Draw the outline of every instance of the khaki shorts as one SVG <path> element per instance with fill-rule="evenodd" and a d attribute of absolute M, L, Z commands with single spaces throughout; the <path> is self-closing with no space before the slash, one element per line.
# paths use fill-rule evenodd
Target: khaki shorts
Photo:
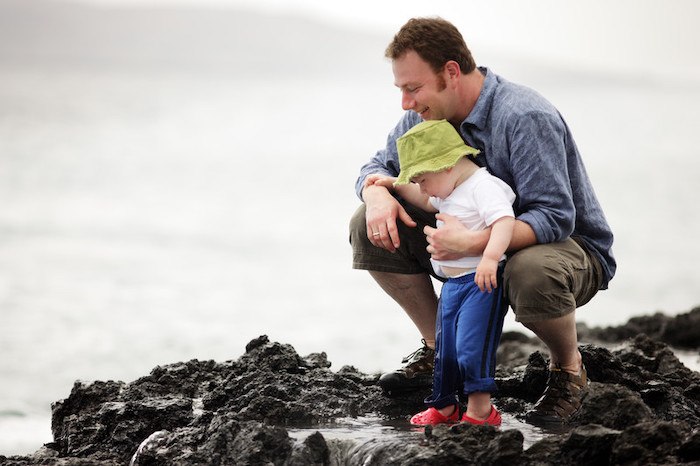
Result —
<path fill-rule="evenodd" d="M 603 279 L 602 268 L 599 262 L 586 248 L 581 241 L 575 238 L 556 243 L 534 245 L 521 250 L 509 257 L 504 272 L 505 291 L 517 321 L 527 323 L 559 317 L 565 315 L 586 304 L 599 290 Z"/>
<path fill-rule="evenodd" d="M 603 277 L 601 265 L 579 240 L 575 238 L 556 243 L 539 244 L 528 247 L 509 256 L 504 273 L 504 289 L 510 305 L 514 311 L 517 321 L 526 323 L 550 319 L 565 315 L 584 305 L 596 294 L 602 283 Z M 400 248 L 394 253 L 376 247 L 369 242 L 366 232 L 365 211 L 363 203 L 352 217 L 350 224 L 350 241 L 353 251 L 353 268 L 357 269 L 408 274 L 427 273 L 444 282 L 444 278 L 436 276 L 430 263 L 430 255 L 426 252 L 427 242 L 422 230 L 425 225 L 435 226 L 434 215 L 412 207 L 408 203 L 404 206 L 411 217 L 418 223 L 418 227 L 409 228 L 399 221 L 398 225 L 401 242 Z"/>

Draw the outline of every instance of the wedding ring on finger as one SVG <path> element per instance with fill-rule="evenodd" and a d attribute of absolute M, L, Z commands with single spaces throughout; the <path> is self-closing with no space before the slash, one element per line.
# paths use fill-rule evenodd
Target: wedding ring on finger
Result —
<path fill-rule="evenodd" d="M 371 235 L 374 237 L 379 237 L 380 235 L 380 233 L 379 232 L 375 232 Z"/>

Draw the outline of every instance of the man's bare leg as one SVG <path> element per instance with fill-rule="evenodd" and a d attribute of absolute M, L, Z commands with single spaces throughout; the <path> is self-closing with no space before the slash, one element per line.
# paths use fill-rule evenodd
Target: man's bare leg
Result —
<path fill-rule="evenodd" d="M 437 307 L 438 300 L 429 274 L 404 274 L 370 271 L 370 274 L 385 292 L 394 299 L 412 320 L 428 347 L 435 349 L 435 330 Z"/>
<path fill-rule="evenodd" d="M 403 366 L 395 371 L 383 374 L 379 380 L 379 384 L 387 395 L 391 395 L 418 389 L 425 390 L 431 386 L 434 366 L 435 331 L 437 307 L 438 300 L 429 274 L 404 274 L 370 271 L 371 275 L 386 293 L 394 299 L 408 315 L 414 323 L 425 342 L 425 346 L 421 347 L 403 360 Z"/>
<path fill-rule="evenodd" d="M 582 359 L 578 347 L 575 317 L 575 311 L 560 317 L 541 321 L 524 323 L 525 326 L 536 334 L 545 344 L 548 348 L 550 353 L 550 368 L 558 367 L 567 372 L 578 375 L 581 368 Z"/>
<path fill-rule="evenodd" d="M 526 414 L 526 419 L 533 424 L 545 425 L 567 423 L 579 410 L 588 390 L 588 379 L 577 344 L 577 337 L 575 323 L 575 312 L 571 312 L 563 316 L 543 321 L 526 323 L 526 327 L 533 331 L 548 347 L 550 354 L 550 371 L 546 389 L 531 411 Z"/>

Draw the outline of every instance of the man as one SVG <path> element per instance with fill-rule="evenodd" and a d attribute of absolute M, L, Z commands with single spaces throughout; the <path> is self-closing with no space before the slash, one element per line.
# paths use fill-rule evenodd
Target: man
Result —
<path fill-rule="evenodd" d="M 560 114 L 549 102 L 532 90 L 509 82 L 486 68 L 477 68 L 460 32 L 450 23 L 439 18 L 412 18 L 401 28 L 385 52 L 391 60 L 396 85 L 402 92 L 402 107 L 406 111 L 387 139 L 387 144 L 363 166 L 355 188 L 363 202 L 351 221 L 350 238 L 353 249 L 353 268 L 366 270 L 409 316 L 423 337 L 424 346 L 404 360 L 405 366 L 381 377 L 380 384 L 389 394 L 429 382 L 433 366 L 437 299 L 431 279 L 430 257 L 441 260 L 482 254 L 491 230 L 469 231 L 455 218 L 441 214 L 436 217 L 445 223 L 436 230 L 434 217 L 415 209 L 380 186 L 364 184 L 369 174 L 396 176 L 400 171 L 395 140 L 422 120 L 447 119 L 458 131 L 467 144 L 482 151 L 476 161 L 511 186 L 517 196 L 514 205 L 516 221 L 502 288 L 517 320 L 535 333 L 550 349 L 550 373 L 547 389 L 528 416 L 532 423 L 567 422 L 580 406 L 589 384 L 578 348 L 574 310 L 589 301 L 599 289 L 606 289 L 617 267 L 611 251 L 613 236 L 596 197 L 571 134 Z"/>

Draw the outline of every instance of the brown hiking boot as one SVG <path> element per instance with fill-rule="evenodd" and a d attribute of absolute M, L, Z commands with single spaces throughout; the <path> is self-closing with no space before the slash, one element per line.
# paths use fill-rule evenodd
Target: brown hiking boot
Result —
<path fill-rule="evenodd" d="M 435 351 L 427 346 L 424 339 L 422 340 L 423 346 L 404 358 L 401 363 L 405 365 L 393 372 L 383 374 L 378 381 L 380 386 L 387 395 L 392 395 L 408 391 L 413 391 L 431 387 L 433 374 Z"/>
<path fill-rule="evenodd" d="M 540 425 L 568 423 L 574 414 L 578 412 L 588 391 L 588 381 L 586 369 L 582 364 L 580 375 L 573 375 L 559 368 L 551 368 L 545 391 L 532 410 L 525 414 L 526 420 L 531 423 Z"/>

